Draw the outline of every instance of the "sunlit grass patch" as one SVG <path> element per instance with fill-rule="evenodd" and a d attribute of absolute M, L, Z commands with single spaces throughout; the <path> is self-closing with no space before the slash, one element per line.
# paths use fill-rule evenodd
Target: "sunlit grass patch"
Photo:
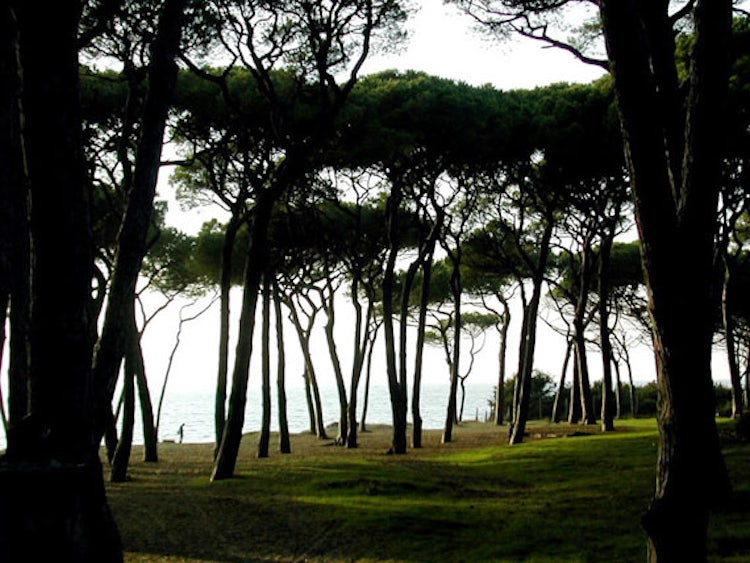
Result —
<path fill-rule="evenodd" d="M 243 443 L 237 478 L 209 484 L 210 448 L 167 448 L 159 465 L 133 462 L 133 482 L 110 486 L 110 497 L 128 552 L 195 561 L 493 561 L 639 561 L 645 559 L 645 535 L 639 523 L 653 493 L 658 438 L 654 421 L 620 421 L 616 433 L 572 433 L 567 425 L 530 425 L 530 441 L 514 447 L 506 444 L 507 431 L 476 423 L 457 428 L 455 443 L 440 445 L 437 432 L 430 435 L 426 448 L 403 455 L 384 455 L 390 440 L 387 428 L 367 435 L 358 451 L 332 447 L 310 436 L 295 437 L 292 456 L 275 455 L 260 461 L 253 456 L 253 442 Z M 717 513 L 710 524 L 712 561 L 748 560 L 750 525 L 743 503 Z M 750 445 L 728 442 L 724 452 L 738 491 L 750 492 Z M 558 437 L 541 439 L 531 437 L 535 433 Z"/>

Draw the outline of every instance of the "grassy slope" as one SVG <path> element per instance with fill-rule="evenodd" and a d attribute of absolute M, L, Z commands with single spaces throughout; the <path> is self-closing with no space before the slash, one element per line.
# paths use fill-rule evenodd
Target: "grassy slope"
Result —
<path fill-rule="evenodd" d="M 362 436 L 363 447 L 353 451 L 326 445 L 307 435 L 293 440 L 294 454 L 261 460 L 253 459 L 254 438 L 245 438 L 236 479 L 209 484 L 211 445 L 163 444 L 160 464 L 145 464 L 134 459 L 131 483 L 109 486 L 110 500 L 122 534 L 129 561 L 499 561 L 643 561 L 646 541 L 638 521 L 652 494 L 656 451 L 656 433 L 654 421 L 622 421 L 614 434 L 536 440 L 514 447 L 505 446 L 505 430 L 475 423 L 458 427 L 455 442 L 441 447 L 436 431 L 427 436 L 425 449 L 402 456 L 387 456 L 388 430 L 380 429 Z M 720 512 L 713 520 L 710 549 L 716 561 L 750 561 L 750 522 L 746 500 Z M 750 494 L 750 445 L 730 445 L 724 450 L 736 488 L 746 499 Z M 579 428 L 531 426 L 532 437 L 551 432 L 561 437 Z"/>

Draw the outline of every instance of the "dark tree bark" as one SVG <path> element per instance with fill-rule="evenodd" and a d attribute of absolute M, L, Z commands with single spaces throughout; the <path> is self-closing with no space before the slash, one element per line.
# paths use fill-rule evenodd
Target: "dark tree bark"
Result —
<path fill-rule="evenodd" d="M 310 347 L 310 338 L 317 310 L 309 314 L 306 328 L 302 326 L 297 309 L 290 297 L 286 302 L 290 312 L 290 319 L 295 327 L 298 337 L 305 364 L 304 374 L 306 395 L 310 420 L 310 432 L 322 439 L 327 439 L 323 416 L 321 400 Z"/>
<path fill-rule="evenodd" d="M 135 356 L 137 353 L 135 349 L 137 345 L 133 339 L 128 347 L 128 351 L 125 357 L 125 365 L 122 379 L 123 385 L 122 419 L 120 436 L 111 462 L 110 481 L 122 483 L 126 481 L 132 447 L 135 416 L 135 396 L 136 360 Z"/>
<path fill-rule="evenodd" d="M 571 424 L 576 424 L 580 422 L 582 415 L 582 404 L 580 392 L 579 374 L 578 363 L 574 357 L 577 353 L 574 348 L 573 355 L 574 353 L 573 374 L 571 384 L 569 404 L 568 421 Z"/>
<path fill-rule="evenodd" d="M 580 386 L 580 393 L 582 417 L 585 424 L 596 424 L 596 419 L 590 382 L 585 333 L 587 312 L 593 268 L 593 250 L 592 246 L 593 232 L 584 240 L 579 277 L 579 292 L 577 298 L 573 323 L 574 329 L 574 342 L 576 353 L 575 357 L 578 370 L 578 382 Z"/>
<path fill-rule="evenodd" d="M 744 411 L 742 385 L 738 356 L 736 348 L 735 325 L 734 320 L 729 305 L 730 288 L 732 283 L 732 267 L 730 262 L 731 258 L 724 256 L 724 278 L 722 294 L 722 318 L 726 344 L 727 361 L 729 369 L 732 401 L 732 411 L 731 415 L 733 419 L 738 419 L 742 417 Z"/>
<path fill-rule="evenodd" d="M 257 450 L 257 458 L 268 458 L 270 443 L 271 402 L 270 369 L 270 335 L 271 293 L 269 275 L 267 272 L 263 277 L 262 286 L 262 326 L 261 335 L 262 357 L 261 367 L 262 377 L 261 385 L 262 405 L 261 427 L 259 433 L 259 438 Z"/>
<path fill-rule="evenodd" d="M 325 328 L 326 339 L 333 369 L 339 400 L 339 411 L 338 434 L 336 440 L 337 445 L 344 445 L 347 443 L 348 431 L 348 404 L 347 393 L 340 361 L 336 345 L 334 333 L 335 323 L 335 306 L 334 302 L 335 294 L 335 290 L 331 279 L 329 271 L 325 283 L 326 287 L 321 297 L 327 317 Z"/>
<path fill-rule="evenodd" d="M 556 392 L 553 404 L 551 416 L 551 421 L 557 424 L 560 420 L 560 400 L 564 393 L 565 383 L 566 378 L 573 345 L 573 340 L 568 336 L 564 359 L 559 381 L 558 388 Z"/>
<path fill-rule="evenodd" d="M 413 425 L 412 434 L 412 448 L 422 448 L 423 422 L 420 409 L 421 397 L 421 387 L 423 356 L 426 332 L 426 319 L 430 296 L 430 291 L 432 275 L 432 264 L 434 252 L 434 242 L 429 249 L 422 265 L 423 280 L 419 307 L 417 337 L 415 355 L 415 361 L 411 409 Z"/>
<path fill-rule="evenodd" d="M 229 348 L 230 299 L 232 271 L 232 256 L 237 234 L 241 224 L 234 214 L 226 228 L 222 249 L 220 292 L 220 317 L 219 350 L 217 382 L 216 386 L 214 415 L 215 435 L 215 442 L 214 457 L 216 457 L 223 433 L 226 416 L 227 384 Z"/>
<path fill-rule="evenodd" d="M 521 361 L 518 365 L 522 366 L 518 376 L 519 394 L 510 435 L 510 444 L 517 444 L 522 442 L 528 417 L 534 354 L 536 341 L 536 325 L 544 275 L 550 250 L 550 242 L 554 226 L 552 217 L 547 217 L 540 242 L 538 262 L 533 275 L 533 286 L 532 295 L 527 308 L 524 312 L 524 333 L 522 337 L 522 347 L 520 353 Z"/>
<path fill-rule="evenodd" d="M 504 423 L 505 388 L 506 372 L 507 346 L 507 337 L 511 319 L 511 315 L 509 305 L 506 300 L 501 298 L 501 304 L 503 305 L 502 324 L 500 330 L 500 339 L 498 357 L 498 377 L 495 398 L 495 405 L 494 420 L 495 424 L 499 426 Z"/>
<path fill-rule="evenodd" d="M 1 37 L 18 49 L 23 87 L 21 119 L 29 182 L 34 202 L 30 222 L 33 253 L 31 283 L 29 414 L 14 432 L 17 446 L 0 461 L 0 561 L 122 561 L 122 551 L 117 530 L 107 505 L 94 428 L 93 378 L 91 370 L 92 350 L 91 283 L 93 272 L 93 256 L 88 184 L 84 163 L 79 95 L 78 26 L 81 3 L 70 1 L 52 3 L 30 1 L 5 3 L 0 10 L 3 29 L 14 31 Z M 39 49 L 43 44 L 54 45 L 54 49 Z"/>
<path fill-rule="evenodd" d="M 147 248 L 147 235 L 151 220 L 167 115 L 175 90 L 178 69 L 175 61 L 180 45 L 186 0 L 165 0 L 161 14 L 157 33 L 151 47 L 148 91 L 145 100 L 132 182 L 129 191 L 127 205 L 118 235 L 116 255 L 102 331 L 95 352 L 94 373 L 101 409 L 99 416 L 100 437 L 103 433 L 106 418 L 105 405 L 111 402 L 120 366 L 127 347 L 127 334 L 121 328 L 128 325 L 128 321 L 135 297 L 135 286 Z"/>
<path fill-rule="evenodd" d="M 262 273 L 268 263 L 268 251 L 267 247 L 268 231 L 272 210 L 278 196 L 276 191 L 266 191 L 259 195 L 252 216 L 249 245 L 246 256 L 242 305 L 240 314 L 239 327 L 228 412 L 224 430 L 210 480 L 220 480 L 233 476 L 242 436 L 244 421 L 252 344 L 255 322 L 255 316 Z"/>
<path fill-rule="evenodd" d="M 453 357 L 451 363 L 450 386 L 446 419 L 441 440 L 444 444 L 452 441 L 452 433 L 454 424 L 457 419 L 457 390 L 460 378 L 459 371 L 460 346 L 462 321 L 461 316 L 461 297 L 463 292 L 460 268 L 461 264 L 461 253 L 459 244 L 455 254 L 449 253 L 450 258 L 453 265 L 450 281 L 450 285 L 454 306 Z"/>
<path fill-rule="evenodd" d="M 291 444 L 288 421 L 287 410 L 286 383 L 286 367 L 284 341 L 284 334 L 282 310 L 282 302 L 279 289 L 275 279 L 272 284 L 276 334 L 277 338 L 277 395 L 278 411 L 279 433 L 279 452 L 283 454 L 291 453 Z"/>
<path fill-rule="evenodd" d="M 600 335 L 603 368 L 601 413 L 602 431 L 614 431 L 614 419 L 617 411 L 612 379 L 612 349 L 609 330 L 609 272 L 611 256 L 611 251 L 614 235 L 613 225 L 603 238 L 599 255 L 599 301 Z"/>
<path fill-rule="evenodd" d="M 707 553 L 707 527 L 711 507 L 730 491 L 716 430 L 711 366 L 713 257 L 723 132 L 728 80 L 728 42 L 731 35 L 731 0 L 697 0 L 694 9 L 695 31 L 687 102 L 675 98 L 676 84 L 674 37 L 667 2 L 636 4 L 604 0 L 599 3 L 614 82 L 642 249 L 657 361 L 657 376 L 660 393 L 658 417 L 660 434 L 655 497 L 643 521 L 648 536 L 650 561 L 705 560 Z M 688 108 L 683 123 L 670 121 L 668 108 Z"/>
<path fill-rule="evenodd" d="M 382 286 L 383 312 L 386 355 L 386 367 L 390 396 L 392 415 L 392 452 L 396 454 L 405 454 L 407 449 L 406 393 L 399 381 L 393 320 L 394 312 L 393 303 L 394 295 L 395 267 L 400 244 L 398 220 L 402 198 L 401 190 L 397 182 L 393 182 L 386 206 L 387 236 L 389 249 L 384 272 Z"/>
<path fill-rule="evenodd" d="M 28 388 L 29 368 L 28 349 L 30 304 L 29 295 L 30 285 L 29 208 L 29 188 L 25 170 L 26 163 L 22 140 L 21 102 L 22 78 L 17 48 L 17 23 L 11 10 L 3 7 L 0 53 L 0 78 L 5 86 L 0 89 L 0 184 L 0 293 L 4 301 L 3 318 L 4 324 L 10 303 L 10 325 L 8 378 L 9 382 L 8 399 L 8 417 L 10 426 L 18 425 L 28 412 Z M 11 451 L 14 447 L 12 434 L 8 439 L 7 448 Z"/>

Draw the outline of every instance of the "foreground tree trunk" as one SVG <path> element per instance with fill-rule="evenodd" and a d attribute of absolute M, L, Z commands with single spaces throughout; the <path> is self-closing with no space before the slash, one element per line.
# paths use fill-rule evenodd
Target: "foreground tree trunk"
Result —
<path fill-rule="evenodd" d="M 713 313 L 713 261 L 724 117 L 728 78 L 728 42 L 731 35 L 731 0 L 697 0 L 694 9 L 695 28 L 689 92 L 685 104 L 678 96 L 674 37 L 665 2 L 638 4 L 601 0 L 600 8 L 614 82 L 641 243 L 657 362 L 657 376 L 660 393 L 658 419 L 660 436 L 655 496 L 643 521 L 649 540 L 650 561 L 706 560 L 708 518 L 712 506 L 730 490 L 716 430 L 710 361 Z M 688 108 L 685 116 L 675 115 L 682 107 Z"/>
<path fill-rule="evenodd" d="M 123 561 L 118 532 L 107 505 L 94 426 L 93 378 L 91 368 L 93 319 L 90 314 L 93 258 L 88 186 L 83 155 L 79 92 L 78 27 L 81 2 L 25 2 L 4 3 L 0 9 L 0 67 L 11 68 L 23 81 L 23 99 L 14 118 L 16 125 L 24 124 L 22 151 L 14 151 L 16 157 L 25 151 L 29 183 L 34 203 L 31 215 L 32 270 L 24 273 L 31 278 L 29 412 L 23 423 L 13 430 L 15 447 L 0 462 L 0 561 L 45 561 L 100 562 Z M 0 88 L 5 96 L 14 83 L 2 82 Z M 42 44 L 54 45 L 54 49 L 39 49 Z"/>
<path fill-rule="evenodd" d="M 28 324 L 30 271 L 29 197 L 28 180 L 25 174 L 25 157 L 23 153 L 21 111 L 22 77 L 18 66 L 16 18 L 10 9 L 3 8 L 0 51 L 0 78 L 4 84 L 0 91 L 0 183 L 0 289 L 3 309 L 2 314 L 4 328 L 9 305 L 10 328 L 8 370 L 8 419 L 11 426 L 20 423 L 28 412 L 28 384 L 29 370 L 27 352 L 29 329 Z M 7 448 L 13 450 L 12 435 L 8 437 Z"/>

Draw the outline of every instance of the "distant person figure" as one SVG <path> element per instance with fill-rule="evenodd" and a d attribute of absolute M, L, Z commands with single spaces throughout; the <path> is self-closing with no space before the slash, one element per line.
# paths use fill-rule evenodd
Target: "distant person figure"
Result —
<path fill-rule="evenodd" d="M 184 431 L 185 423 L 181 424 L 178 430 L 179 443 L 183 443 L 184 433 Z"/>

